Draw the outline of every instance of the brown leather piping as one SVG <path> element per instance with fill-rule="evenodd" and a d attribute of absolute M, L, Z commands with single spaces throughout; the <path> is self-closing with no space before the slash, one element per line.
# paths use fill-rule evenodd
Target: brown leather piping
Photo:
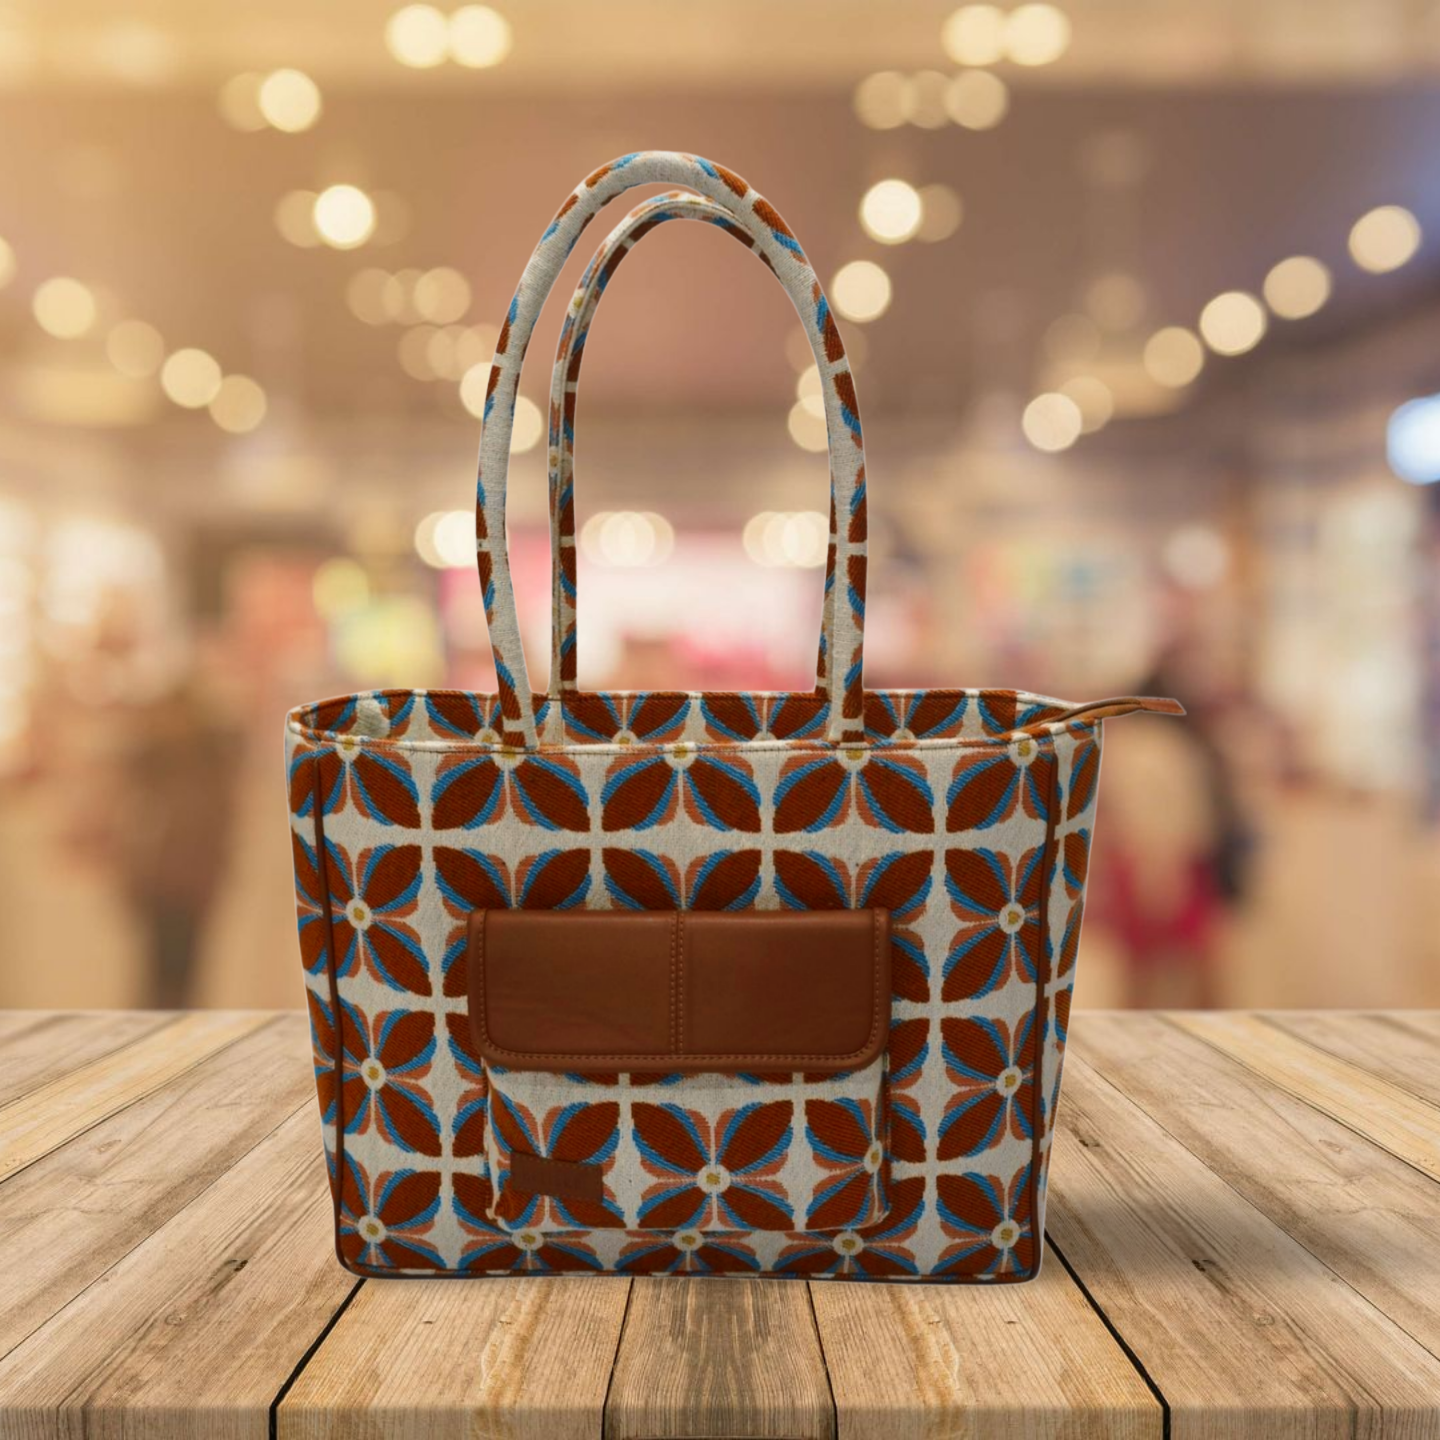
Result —
<path fill-rule="evenodd" d="M 719 1054 L 692 1054 L 682 1046 L 686 1031 L 683 992 L 684 935 L 683 912 L 674 912 L 670 944 L 670 996 L 672 1053 L 574 1053 L 512 1050 L 498 1044 L 490 1034 L 485 975 L 486 909 L 470 912 L 471 996 L 480 1003 L 472 1013 L 473 1041 L 482 1058 L 504 1067 L 581 1072 L 628 1071 L 690 1073 L 706 1070 L 735 1070 L 774 1072 L 804 1069 L 841 1072 L 861 1068 L 880 1058 L 888 1039 L 888 1000 L 890 983 L 888 910 L 873 910 L 872 1016 L 869 1032 L 861 1048 L 845 1053 L 752 1052 Z"/>
<path fill-rule="evenodd" d="M 333 1229 L 335 1254 L 341 1266 L 351 1273 L 366 1275 L 387 1273 L 349 1264 L 342 1252 L 340 1242 L 341 1220 L 341 1197 L 345 1180 L 344 1136 L 345 1128 L 343 1073 L 344 1045 L 336 963 L 331 888 L 323 820 L 323 806 L 318 755 L 312 751 L 310 759 L 317 865 L 317 873 L 322 885 L 326 932 L 326 963 L 335 1040 L 332 1064 L 332 1080 L 335 1098 L 335 1159 L 336 1171 L 332 1185 Z"/>
<path fill-rule="evenodd" d="M 1044 1043 L 1048 1012 L 1047 996 L 1050 901 L 1052 886 L 1058 875 L 1051 876 L 1056 864 L 1060 798 L 1059 775 L 1060 757 L 1052 747 L 1051 781 L 1048 798 L 1048 819 L 1040 869 L 1044 878 L 1038 917 L 1040 942 L 1036 956 L 1036 998 L 1032 1025 L 1035 1038 L 1035 1059 L 1031 1112 L 1032 1140 L 1029 1184 L 1030 1206 L 1030 1225 L 1035 1260 L 1030 1268 L 1016 1276 L 1017 1280 L 1029 1279 L 1039 1274 L 1043 1258 L 1043 1238 L 1039 1226 L 1041 1142 L 1044 1111 Z"/>

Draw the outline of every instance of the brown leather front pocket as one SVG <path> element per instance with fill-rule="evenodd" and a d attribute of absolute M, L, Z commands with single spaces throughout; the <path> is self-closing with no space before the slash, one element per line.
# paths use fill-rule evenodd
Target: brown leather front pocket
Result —
<path fill-rule="evenodd" d="M 888 911 L 661 913 L 477 911 L 470 918 L 468 962 L 471 1030 L 488 1079 L 485 1158 L 493 1183 L 493 1221 L 522 1238 L 552 1230 L 613 1228 L 633 1232 L 666 1231 L 682 1249 L 709 1232 L 806 1231 L 835 1235 L 880 1221 L 888 1206 L 886 1051 L 890 1016 Z"/>
<path fill-rule="evenodd" d="M 889 912 L 873 910 L 811 912 L 554 912 L 479 910 L 470 916 L 468 968 L 471 1031 L 475 1047 L 486 1060 L 512 1070 L 769 1073 L 784 1072 L 836 1073 L 866 1066 L 883 1052 L 889 1025 Z"/>

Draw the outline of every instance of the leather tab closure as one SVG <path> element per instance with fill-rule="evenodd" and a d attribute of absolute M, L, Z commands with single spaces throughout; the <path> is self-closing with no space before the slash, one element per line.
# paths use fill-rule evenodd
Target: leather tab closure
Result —
<path fill-rule="evenodd" d="M 871 909 L 852 911 L 653 912 L 477 910 L 469 915 L 468 974 L 471 1034 L 483 1059 L 506 1069 L 563 1072 L 839 1072 L 861 1068 L 882 1054 L 888 1037 L 890 1001 L 889 911 Z"/>

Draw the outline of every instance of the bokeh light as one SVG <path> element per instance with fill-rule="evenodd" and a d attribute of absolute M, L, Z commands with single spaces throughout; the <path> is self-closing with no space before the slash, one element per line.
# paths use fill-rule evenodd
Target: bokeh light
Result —
<path fill-rule="evenodd" d="M 1356 221 L 1349 234 L 1349 250 L 1356 264 L 1370 273 L 1384 273 L 1401 267 L 1413 257 L 1421 245 L 1422 233 L 1418 220 L 1409 210 L 1397 205 L 1384 205 L 1370 211 Z"/>
<path fill-rule="evenodd" d="M 1397 408 L 1391 416 L 1387 426 L 1387 459 L 1393 474 L 1413 484 L 1429 484 L 1440 482 L 1440 395 L 1431 395 L 1409 401 Z"/>
<path fill-rule="evenodd" d="M 818 511 L 778 512 L 765 511 L 757 514 L 748 521 L 743 531 L 742 542 L 746 553 L 753 562 L 766 567 L 819 568 L 826 563 L 829 541 L 829 523 L 826 515 Z"/>
<path fill-rule="evenodd" d="M 313 208 L 313 223 L 318 234 L 325 243 L 337 249 L 352 249 L 364 244 L 373 233 L 376 217 L 373 202 L 363 190 L 353 184 L 336 184 L 328 187 L 315 197 Z"/>
<path fill-rule="evenodd" d="M 867 76 L 857 85 L 853 98 L 853 105 L 858 118 L 869 128 L 883 130 L 898 128 L 906 123 L 910 113 L 911 89 L 907 76 L 895 71 L 882 71 Z"/>
<path fill-rule="evenodd" d="M 941 33 L 941 42 L 947 56 L 959 66 L 989 66 L 1001 60 L 1006 53 L 1007 25 L 1005 13 L 994 4 L 969 4 L 956 9 L 944 22 Z"/>
<path fill-rule="evenodd" d="M 475 511 L 459 509 L 429 513 L 419 521 L 414 532 L 414 548 L 422 561 L 433 568 L 466 568 L 475 564 L 476 550 Z"/>
<path fill-rule="evenodd" d="M 641 568 L 661 565 L 674 551 L 674 530 L 669 521 L 656 512 L 601 512 L 595 514 L 583 526 L 580 537 L 581 547 L 588 559 L 610 568 Z"/>
<path fill-rule="evenodd" d="M 844 265 L 837 273 L 831 286 L 831 298 L 838 313 L 843 317 L 858 323 L 873 321 L 885 313 L 891 302 L 892 288 L 889 276 L 878 264 L 867 260 L 857 260 Z"/>
<path fill-rule="evenodd" d="M 403 65 L 413 68 L 432 68 L 443 63 L 449 53 L 450 43 L 450 25 L 443 12 L 430 4 L 410 4 L 396 11 L 388 20 L 385 31 L 385 42 L 392 56 Z"/>
<path fill-rule="evenodd" d="M 143 378 L 156 374 L 165 359 L 164 339 L 155 327 L 142 320 L 132 318 L 121 321 L 111 328 L 106 338 L 106 352 L 111 364 L 121 373 L 132 378 Z"/>
<path fill-rule="evenodd" d="M 311 128 L 321 116 L 322 102 L 319 87 L 311 77 L 296 68 L 282 68 L 270 73 L 259 83 L 255 97 L 257 108 L 264 121 L 274 128 L 289 133 L 299 133 Z"/>
<path fill-rule="evenodd" d="M 511 25 L 503 15 L 485 5 L 473 4 L 460 7 L 450 16 L 448 26 L 448 51 L 456 62 L 468 68 L 486 68 L 502 62 L 509 53 L 513 42 Z"/>
<path fill-rule="evenodd" d="M 218 393 L 222 384 L 223 374 L 219 363 L 205 350 L 193 347 L 185 347 L 174 352 L 165 359 L 160 372 L 161 386 L 167 396 L 176 404 L 186 408 L 199 409 L 208 406 Z"/>
<path fill-rule="evenodd" d="M 1058 452 L 1071 447 L 1083 432 L 1083 417 L 1079 405 L 1070 396 L 1057 392 L 1047 392 L 1033 398 L 1024 409 L 1021 422 L 1023 433 L 1031 445 L 1044 452 Z"/>
<path fill-rule="evenodd" d="M 941 129 L 949 122 L 946 100 L 951 78 L 938 71 L 924 70 L 909 78 L 908 123 L 924 129 Z"/>
<path fill-rule="evenodd" d="M 412 301 L 416 310 L 426 319 L 438 324 L 447 324 L 459 320 L 469 308 L 471 297 L 470 284 L 461 273 L 453 268 L 443 266 L 427 270 L 416 279 L 412 289 Z"/>
<path fill-rule="evenodd" d="M 1263 285 L 1263 295 L 1272 312 L 1281 318 L 1294 320 L 1314 315 L 1330 297 L 1332 283 L 1329 269 L 1320 261 L 1310 256 L 1296 255 L 1280 261 L 1267 273 Z"/>
<path fill-rule="evenodd" d="M 76 338 L 85 334 L 93 327 L 98 316 L 98 308 L 94 294 L 88 286 L 71 277 L 60 276 L 47 279 L 38 286 L 32 298 L 32 312 L 38 324 L 50 335 L 64 339 Z"/>
<path fill-rule="evenodd" d="M 252 378 L 239 374 L 231 374 L 223 378 L 208 407 L 213 420 L 223 430 L 232 434 L 243 434 L 254 430 L 263 422 L 267 411 L 267 399 L 264 389 Z"/>
<path fill-rule="evenodd" d="M 872 186 L 863 196 L 859 211 L 862 226 L 870 237 L 885 244 L 898 244 L 912 238 L 920 227 L 923 216 L 923 203 L 919 192 L 905 180 L 888 178 Z"/>
<path fill-rule="evenodd" d="M 1268 324 L 1264 307 L 1253 295 L 1239 290 L 1224 292 L 1207 303 L 1199 318 L 1200 334 L 1212 351 L 1223 356 L 1236 356 L 1252 350 L 1264 336 Z"/>
<path fill-rule="evenodd" d="M 1182 326 L 1168 326 L 1157 331 L 1148 339 L 1143 350 L 1142 361 L 1146 373 L 1157 383 L 1168 388 L 1181 389 L 1191 384 L 1199 376 L 1204 364 L 1204 347 L 1195 333 Z"/>
<path fill-rule="evenodd" d="M 1009 89 L 1001 78 L 986 69 L 964 70 L 949 81 L 945 94 L 945 107 L 950 118 L 957 124 L 969 129 L 980 131 L 991 129 L 1002 121 L 1009 108 Z"/>
<path fill-rule="evenodd" d="M 1071 24 L 1065 13 L 1050 3 L 1027 3 L 1019 6 L 1007 15 L 1004 28 L 1004 50 L 1009 59 L 1022 66 L 1036 67 L 1053 63 L 1065 53 L 1071 37 Z"/>

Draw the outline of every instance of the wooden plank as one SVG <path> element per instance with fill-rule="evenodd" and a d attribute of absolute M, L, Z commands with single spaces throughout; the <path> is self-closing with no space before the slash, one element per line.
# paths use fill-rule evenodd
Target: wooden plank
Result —
<path fill-rule="evenodd" d="M 74 1012 L 54 1011 L 8 1012 L 13 1017 L 29 1017 L 27 1022 L 0 1031 L 5 1065 L 0 1070 L 0 1106 L 5 1104 L 164 1025 L 175 1017 L 164 1012 L 126 1011 Z"/>
<path fill-rule="evenodd" d="M 0 1306 L 0 1355 L 5 1354 L 209 1186 L 287 1117 L 303 1107 L 314 1117 L 316 1167 L 322 1164 L 305 1018 L 293 1013 L 276 1019 L 47 1155 L 0 1186 L 0 1275 L 4 1276 L 5 1304 Z"/>
<path fill-rule="evenodd" d="M 1364 1434 L 1370 1440 L 1432 1435 L 1440 1424 L 1440 1362 L 1085 1063 L 1077 1051 L 1067 1059 L 1065 1089 L 1051 1172 L 1049 1230 L 1089 1292 L 1168 1403 L 1173 1440 L 1252 1440 L 1338 1440 Z"/>
<path fill-rule="evenodd" d="M 1223 1179 L 1434 1354 L 1440 1350 L 1440 1188 L 1418 1171 L 1348 1128 L 1155 1016 L 1086 1014 L 1071 1049 L 1144 1110 Z"/>
<path fill-rule="evenodd" d="M 101 1120 L 190 1069 L 210 1055 L 270 1022 L 271 1012 L 210 1012 L 184 1013 L 112 1054 L 104 1055 L 0 1107 L 0 1181 L 5 1179 Z"/>
<path fill-rule="evenodd" d="M 828 1440 L 835 1435 L 834 1407 L 806 1285 L 734 1279 L 650 1278 L 635 1280 L 605 1412 L 606 1440 L 645 1440 L 649 1437 L 794 1437 L 798 1440 Z"/>
<path fill-rule="evenodd" d="M 814 1282 L 810 1289 L 833 1392 L 840 1440 L 1043 1440 L 1047 1437 L 1119 1440 L 1163 1435 L 1162 1407 L 1058 1259 L 1052 1253 L 1035 1280 L 1019 1286 L 838 1285 Z"/>
<path fill-rule="evenodd" d="M 1281 1012 L 1265 1012 L 1265 1021 L 1310 1044 L 1372 1073 L 1440 1107 L 1440 1013 L 1428 1011 L 1404 1012 Z"/>
<path fill-rule="evenodd" d="M 1366 1136 L 1436 1180 L 1440 1180 L 1440 1108 L 1395 1084 L 1281 1030 L 1258 1015 L 1235 1012 L 1182 1012 L 1169 1016 L 1173 1023 L 1290 1093 Z"/>
<path fill-rule="evenodd" d="M 457 1281 L 445 1280 L 366 1283 L 275 1409 L 279 1440 L 457 1440 L 492 1436 L 518 1440 L 592 1440 L 600 1433 L 606 1389 L 620 1336 L 630 1281 L 612 1277 L 499 1277 Z"/>
<path fill-rule="evenodd" d="M 194 1440 L 268 1440 L 272 1401 L 358 1282 L 339 1267 L 333 1253 L 333 1213 L 312 1113 L 290 1117 L 192 1203 L 132 1251 L 0 1362 L 0 1438 L 26 1440 L 55 1436 L 87 1440 Z"/>

